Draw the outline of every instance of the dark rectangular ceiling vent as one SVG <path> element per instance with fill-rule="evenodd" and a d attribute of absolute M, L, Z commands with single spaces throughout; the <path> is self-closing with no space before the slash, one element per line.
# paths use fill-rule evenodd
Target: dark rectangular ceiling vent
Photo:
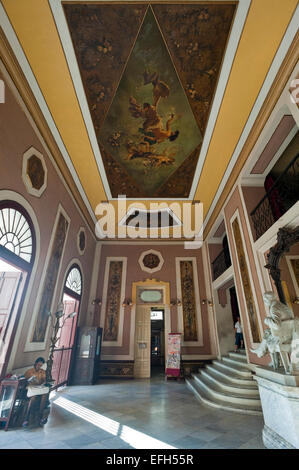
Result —
<path fill-rule="evenodd" d="M 181 225 L 181 222 L 175 214 L 169 209 L 160 210 L 154 211 L 148 211 L 137 209 L 132 208 L 120 222 L 119 225 L 137 228 L 142 228 L 151 229 L 172 227 Z"/>

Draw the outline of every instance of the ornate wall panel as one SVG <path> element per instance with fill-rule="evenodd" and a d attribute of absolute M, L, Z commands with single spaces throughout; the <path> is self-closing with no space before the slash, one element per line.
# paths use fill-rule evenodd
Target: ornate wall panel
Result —
<path fill-rule="evenodd" d="M 66 239 L 69 223 L 61 212 L 60 214 L 57 225 L 46 275 L 36 323 L 32 340 L 33 343 L 38 342 L 44 342 L 49 318 L 48 314 L 51 310 L 51 306 L 57 280 L 60 263 Z"/>
<path fill-rule="evenodd" d="M 185 260 L 180 262 L 180 277 L 181 281 L 182 303 L 183 314 L 184 334 L 184 342 L 189 341 L 197 341 L 198 339 L 197 331 L 196 312 L 195 288 L 194 283 L 194 279 L 193 264 L 191 260 Z"/>
<path fill-rule="evenodd" d="M 258 326 L 258 321 L 256 308 L 253 296 L 245 253 L 242 239 L 239 224 L 237 217 L 232 223 L 232 225 L 234 236 L 236 248 L 240 271 L 242 285 L 246 303 L 249 319 L 250 327 L 252 335 L 253 342 L 257 343 L 261 341 L 261 338 Z"/>
<path fill-rule="evenodd" d="M 108 278 L 107 299 L 105 315 L 104 332 L 103 341 L 117 341 L 118 335 L 120 312 L 121 291 L 122 281 L 123 261 L 110 261 Z"/>

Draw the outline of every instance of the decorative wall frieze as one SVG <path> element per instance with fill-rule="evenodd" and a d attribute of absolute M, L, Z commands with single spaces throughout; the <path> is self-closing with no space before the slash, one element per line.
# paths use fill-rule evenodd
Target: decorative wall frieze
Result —
<path fill-rule="evenodd" d="M 203 346 L 203 340 L 202 323 L 200 303 L 196 257 L 176 257 L 176 269 L 177 291 L 177 296 L 181 301 L 181 305 L 178 305 L 177 309 L 178 315 L 178 331 L 183 333 L 183 346 Z"/>

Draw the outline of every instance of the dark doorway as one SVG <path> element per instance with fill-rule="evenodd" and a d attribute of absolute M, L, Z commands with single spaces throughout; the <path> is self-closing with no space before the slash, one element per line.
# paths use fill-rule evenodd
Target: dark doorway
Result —
<path fill-rule="evenodd" d="M 234 286 L 230 288 L 230 298 L 231 306 L 233 321 L 234 325 L 237 322 L 237 318 L 240 316 L 236 291 L 235 287 Z"/>
<path fill-rule="evenodd" d="M 151 307 L 151 376 L 164 372 L 165 366 L 165 344 L 164 321 L 164 309 Z"/>

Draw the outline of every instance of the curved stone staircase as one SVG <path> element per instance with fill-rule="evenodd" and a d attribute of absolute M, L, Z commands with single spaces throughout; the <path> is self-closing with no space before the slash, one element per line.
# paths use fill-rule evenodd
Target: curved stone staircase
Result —
<path fill-rule="evenodd" d="M 230 411 L 256 415 L 262 415 L 262 409 L 257 384 L 253 379 L 252 374 L 247 362 L 245 351 L 240 351 L 239 353 L 231 352 L 227 356 L 223 356 L 221 360 L 215 360 L 204 369 L 200 369 L 200 373 L 193 373 L 191 377 L 186 379 L 187 386 L 194 392 L 195 396 L 205 404 L 218 408 Z"/>

